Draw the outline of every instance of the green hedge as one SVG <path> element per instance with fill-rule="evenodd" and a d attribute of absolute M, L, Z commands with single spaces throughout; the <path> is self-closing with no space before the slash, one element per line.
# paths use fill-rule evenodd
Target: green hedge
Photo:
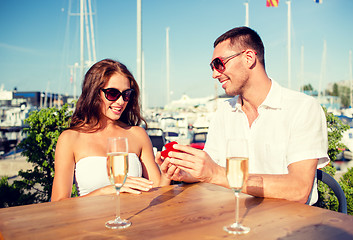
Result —
<path fill-rule="evenodd" d="M 326 109 L 324 108 L 326 116 L 327 121 L 328 133 L 328 144 L 329 142 L 328 154 L 331 160 L 331 162 L 325 167 L 322 170 L 334 177 L 336 173 L 336 168 L 331 165 L 336 160 L 337 156 L 341 151 L 340 149 L 344 149 L 345 147 L 341 142 L 343 132 L 350 128 L 349 126 L 342 123 L 339 118 L 335 116 L 331 113 L 327 113 Z M 318 184 L 319 198 L 317 203 L 315 204 L 316 206 L 336 211 L 338 210 L 338 201 L 333 191 L 325 184 L 319 182 Z M 351 168 L 340 178 L 339 183 L 343 190 L 346 196 L 347 202 L 347 210 L 348 214 L 353 215 L 353 184 L 352 186 L 353 169 Z"/>

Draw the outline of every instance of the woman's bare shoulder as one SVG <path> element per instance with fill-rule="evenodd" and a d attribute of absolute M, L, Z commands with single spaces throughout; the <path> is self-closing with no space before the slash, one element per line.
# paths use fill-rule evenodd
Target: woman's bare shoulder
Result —
<path fill-rule="evenodd" d="M 79 136 L 80 133 L 78 131 L 69 129 L 64 131 L 63 131 L 60 136 L 62 136 L 66 138 L 69 137 L 69 138 L 71 137 L 75 137 Z"/>
<path fill-rule="evenodd" d="M 137 126 L 131 126 L 131 130 L 136 131 L 145 132 L 145 129 L 143 127 Z"/>
<path fill-rule="evenodd" d="M 69 129 L 64 131 L 60 134 L 58 141 L 72 142 L 72 141 L 76 140 L 80 137 L 80 133 L 79 132 L 74 130 Z"/>
<path fill-rule="evenodd" d="M 133 135 L 142 136 L 147 136 L 146 130 L 142 127 L 138 126 L 132 126 L 130 130 Z"/>

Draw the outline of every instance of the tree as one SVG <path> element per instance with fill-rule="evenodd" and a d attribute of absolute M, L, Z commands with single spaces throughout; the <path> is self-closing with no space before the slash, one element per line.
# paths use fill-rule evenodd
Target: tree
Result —
<path fill-rule="evenodd" d="M 345 108 L 350 106 L 350 88 L 349 88 L 345 86 L 341 86 L 340 89 L 340 94 L 339 94 L 341 101 L 342 107 L 346 107 Z"/>
<path fill-rule="evenodd" d="M 334 83 L 332 92 L 332 96 L 339 96 L 339 88 L 337 83 Z"/>
<path fill-rule="evenodd" d="M 337 157 L 337 155 L 342 151 L 339 149 L 342 149 L 346 147 L 341 141 L 342 140 L 343 132 L 349 129 L 349 126 L 345 124 L 337 117 L 332 114 L 334 113 L 328 113 L 326 108 L 323 108 L 325 112 L 327 124 L 328 132 L 328 154 L 330 158 L 331 161 L 335 161 Z"/>
<path fill-rule="evenodd" d="M 313 88 L 311 84 L 307 84 L 309 85 L 304 85 L 303 88 L 304 91 L 313 91 Z"/>
<path fill-rule="evenodd" d="M 69 125 L 69 120 L 72 114 L 72 113 L 68 108 L 67 104 L 60 109 L 54 108 L 47 108 L 32 112 L 25 122 L 29 126 L 24 129 L 24 131 L 28 136 L 19 144 L 19 148 L 23 149 L 22 155 L 27 157 L 27 161 L 32 163 L 34 168 L 30 170 L 19 172 L 19 176 L 23 178 L 23 180 L 13 182 L 16 188 L 17 188 L 26 190 L 34 200 L 34 202 L 41 202 L 48 201 L 50 198 L 54 172 L 54 168 L 55 148 L 57 140 L 62 131 L 66 129 Z"/>

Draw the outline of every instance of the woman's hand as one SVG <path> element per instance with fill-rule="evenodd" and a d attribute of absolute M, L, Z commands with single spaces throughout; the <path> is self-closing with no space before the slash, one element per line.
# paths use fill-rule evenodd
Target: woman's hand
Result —
<path fill-rule="evenodd" d="M 125 192 L 135 194 L 141 194 L 141 191 L 149 191 L 153 186 L 153 182 L 147 179 L 140 177 L 127 177 L 126 181 L 122 188 L 121 188 L 120 192 Z M 101 188 L 89 193 L 89 194 L 80 197 L 91 196 L 103 195 L 112 194 L 116 194 L 116 190 L 113 185 L 108 185 L 106 186 Z"/>
<path fill-rule="evenodd" d="M 126 181 L 122 188 L 121 187 L 121 192 L 125 192 L 135 194 L 141 194 L 141 191 L 148 191 L 153 188 L 153 182 L 147 179 L 140 177 L 127 177 Z"/>

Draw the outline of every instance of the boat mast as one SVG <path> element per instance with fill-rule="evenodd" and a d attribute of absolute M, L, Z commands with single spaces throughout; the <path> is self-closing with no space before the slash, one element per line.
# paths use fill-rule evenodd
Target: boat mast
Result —
<path fill-rule="evenodd" d="M 90 31 L 88 24 L 89 24 L 88 20 L 87 11 L 87 3 L 85 0 L 84 5 L 84 17 L 86 33 L 86 39 L 88 51 L 88 63 L 89 67 L 91 65 L 93 61 L 92 61 L 91 44 Z"/>
<path fill-rule="evenodd" d="M 84 75 L 84 3 L 83 1 L 85 0 L 80 0 L 80 68 L 81 76 L 80 80 L 82 80 Z"/>
<path fill-rule="evenodd" d="M 349 53 L 349 70 L 350 86 L 350 105 L 352 109 L 353 103 L 352 90 L 352 86 L 353 82 L 352 84 L 353 79 L 352 72 L 352 50 L 350 50 Z"/>
<path fill-rule="evenodd" d="M 147 106 L 145 91 L 145 66 L 144 51 L 142 51 L 142 76 L 141 93 L 141 100 L 143 104 L 142 107 L 142 111 L 144 112 L 146 110 Z"/>
<path fill-rule="evenodd" d="M 73 97 L 76 101 L 77 97 L 76 88 L 76 74 L 78 75 L 80 82 L 83 80 L 85 72 L 85 67 L 89 67 L 96 62 L 96 56 L 95 43 L 94 32 L 93 15 L 91 3 L 91 0 L 80 0 L 80 9 L 78 13 L 71 13 L 71 1 L 69 1 L 68 21 L 68 25 L 69 23 L 70 16 L 80 16 L 79 26 L 80 24 L 80 48 L 79 61 L 74 63 L 74 65 L 69 65 L 73 88 Z M 85 45 L 84 40 L 85 33 L 86 31 L 86 36 L 88 59 L 86 63 L 84 57 L 85 54 L 84 49 Z M 76 72 L 76 69 L 80 69 L 80 73 Z"/>
<path fill-rule="evenodd" d="M 288 87 L 290 90 L 291 86 L 291 2 L 290 0 L 286 2 L 288 6 L 288 14 L 287 25 L 288 43 L 287 49 L 288 51 Z"/>
<path fill-rule="evenodd" d="M 249 27 L 249 3 L 247 2 L 244 3 L 245 7 L 245 26 L 248 27 Z"/>
<path fill-rule="evenodd" d="M 304 88 L 303 90 L 304 82 L 304 47 L 302 44 L 301 49 L 301 76 L 300 80 L 299 91 L 303 92 Z"/>
<path fill-rule="evenodd" d="M 171 103 L 170 102 L 170 70 L 169 49 L 169 27 L 167 27 L 166 30 L 166 71 L 167 89 L 167 104 Z"/>
<path fill-rule="evenodd" d="M 139 86 L 142 87 L 143 83 L 142 82 L 142 26 L 141 7 L 141 0 L 137 0 L 137 59 L 136 57 L 137 65 L 137 70 L 136 79 Z M 144 109 L 144 106 L 145 104 L 142 100 L 141 105 L 142 109 Z M 145 98 L 143 96 L 144 94 L 145 93 L 141 92 L 141 99 Z"/>
<path fill-rule="evenodd" d="M 326 40 L 324 40 L 323 51 L 322 59 L 321 70 L 320 78 L 319 89 L 319 93 L 318 93 L 319 99 L 320 101 L 320 97 L 322 96 L 322 85 L 325 81 L 326 73 L 326 51 L 327 53 L 326 46 Z M 325 95 L 324 93 L 323 95 Z"/>
<path fill-rule="evenodd" d="M 91 35 L 92 47 L 93 63 L 95 63 L 97 61 L 96 58 L 95 41 L 94 31 L 93 24 L 93 19 L 92 15 L 93 15 L 92 11 L 91 0 L 88 0 L 89 13 L 90 19 L 90 31 Z"/>

